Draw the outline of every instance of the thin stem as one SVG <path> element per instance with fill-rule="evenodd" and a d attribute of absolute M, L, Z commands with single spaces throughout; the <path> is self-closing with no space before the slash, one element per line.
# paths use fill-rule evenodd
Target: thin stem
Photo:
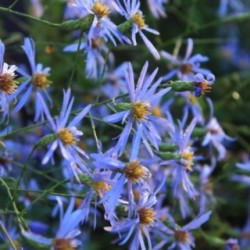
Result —
<path fill-rule="evenodd" d="M 0 220 L 0 225 L 3 232 L 6 236 L 10 244 L 13 248 L 14 250 L 18 250 L 17 249 L 14 243 L 9 234 L 5 228 L 2 222 Z"/>
<path fill-rule="evenodd" d="M 100 146 L 98 140 L 97 134 L 96 131 L 95 126 L 91 112 L 89 112 L 90 122 L 91 120 L 91 125 L 92 129 L 96 144 L 98 151 L 100 151 Z"/>
<path fill-rule="evenodd" d="M 17 217 L 19 227 L 22 232 L 25 229 L 23 228 L 28 228 L 18 209 L 16 204 L 15 201 L 14 197 L 12 195 L 8 186 L 3 179 L 0 178 L 0 181 L 4 187 L 5 187 L 9 197 L 12 203 L 13 208 Z"/>
<path fill-rule="evenodd" d="M 33 154 L 37 147 L 37 145 L 35 145 L 32 149 L 27 158 L 24 164 L 21 172 L 19 177 L 17 181 L 16 187 L 16 191 L 15 191 L 13 196 L 15 201 L 17 196 L 17 191 L 19 187 L 21 180 L 28 166 L 28 163 Z"/>
<path fill-rule="evenodd" d="M 11 14 L 12 14 L 26 18 L 31 20 L 34 21 L 47 25 L 53 27 L 60 27 L 60 24 L 56 23 L 53 23 L 46 20 L 40 19 L 24 13 L 12 10 L 10 8 L 0 7 L 0 12 L 5 12 Z"/>
<path fill-rule="evenodd" d="M 80 34 L 80 38 L 78 42 L 78 45 L 74 60 L 73 68 L 69 81 L 68 86 L 70 87 L 72 83 L 73 78 L 76 72 L 76 68 L 77 62 L 79 58 L 80 52 L 79 54 L 80 50 L 80 49 L 84 33 L 84 30 L 82 30 Z"/>
<path fill-rule="evenodd" d="M 17 3 L 19 0 L 15 0 L 8 8 L 8 9 L 12 9 Z"/>
<path fill-rule="evenodd" d="M 59 182 L 50 188 L 46 190 L 43 191 L 41 195 L 37 197 L 33 202 L 32 200 L 32 203 L 21 211 L 21 214 L 25 214 L 26 211 L 32 206 L 45 196 L 48 194 L 50 194 L 52 190 L 53 190 L 59 186 L 60 186 L 70 181 L 71 180 L 68 179 L 64 180 L 60 182 Z"/>

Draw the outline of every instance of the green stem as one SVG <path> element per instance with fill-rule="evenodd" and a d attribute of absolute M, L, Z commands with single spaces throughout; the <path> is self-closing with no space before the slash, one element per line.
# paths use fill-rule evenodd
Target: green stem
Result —
<path fill-rule="evenodd" d="M 21 211 L 22 216 L 24 214 L 25 214 L 26 211 L 32 206 L 45 196 L 48 194 L 49 194 L 55 189 L 59 186 L 60 186 L 70 181 L 71 180 L 68 179 L 61 181 L 56 184 L 50 188 L 42 192 L 41 195 L 40 195 L 33 201 L 32 202 L 32 203 Z"/>
<path fill-rule="evenodd" d="M 19 227 L 22 232 L 25 229 L 23 228 L 28 228 L 24 220 L 19 211 L 15 202 L 14 195 L 13 197 L 8 186 L 3 179 L 0 178 L 0 181 L 4 187 L 5 187 L 12 204 L 14 210 L 17 217 Z"/>
<path fill-rule="evenodd" d="M 14 250 L 18 250 L 17 249 L 14 243 L 9 234 L 5 228 L 2 222 L 0 220 L 0 225 L 3 232 L 6 236 L 10 244 Z"/>
<path fill-rule="evenodd" d="M 161 84 L 160 87 L 164 88 L 167 87 L 171 87 L 173 91 L 177 92 L 188 91 L 194 91 L 194 82 L 180 81 L 169 81 L 169 82 Z"/>
<path fill-rule="evenodd" d="M 5 12 L 9 14 L 12 14 L 26 18 L 31 20 L 34 21 L 47 25 L 53 27 L 58 27 L 56 28 L 60 27 L 61 24 L 49 22 L 49 21 L 37 18 L 27 14 L 12 10 L 10 8 L 0 7 L 0 12 Z"/>

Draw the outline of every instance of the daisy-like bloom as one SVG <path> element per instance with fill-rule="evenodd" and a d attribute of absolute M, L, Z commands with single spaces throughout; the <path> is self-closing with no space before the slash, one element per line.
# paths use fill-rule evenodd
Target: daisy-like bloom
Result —
<path fill-rule="evenodd" d="M 1 40 L 0 41 L 0 112 L 2 112 L 2 119 L 0 119 L 0 120 L 4 120 L 5 118 L 9 116 L 9 104 L 11 100 L 11 96 L 16 90 L 17 86 L 17 82 L 14 80 L 15 76 L 15 72 L 17 68 L 15 65 L 11 65 L 11 66 L 4 62 L 3 56 L 4 58 L 5 47 Z"/>
<path fill-rule="evenodd" d="M 85 72 L 87 77 L 90 78 L 95 79 L 99 79 L 102 75 L 108 58 L 108 62 L 111 61 L 110 55 L 111 57 L 113 53 L 109 53 L 109 49 L 104 39 L 100 35 L 96 34 L 97 35 L 90 40 L 86 38 L 88 37 L 86 35 L 85 37 L 85 41 L 83 41 L 80 45 L 77 43 L 72 44 L 65 47 L 64 50 L 66 52 L 77 52 L 79 46 L 79 50 L 84 51 L 84 55 L 86 56 L 85 65 Z M 107 58 L 106 60 L 106 56 L 110 56 Z"/>
<path fill-rule="evenodd" d="M 202 165 L 196 166 L 196 170 L 200 171 L 199 172 L 199 186 L 200 191 L 199 196 L 199 208 L 201 213 L 205 212 L 207 209 L 209 205 L 211 205 L 215 204 L 216 200 L 213 190 L 213 183 L 211 182 L 211 178 L 210 178 L 216 166 L 216 162 L 213 158 L 211 166 L 207 165 Z"/>
<path fill-rule="evenodd" d="M 116 47 L 116 42 L 115 38 L 121 43 L 127 42 L 126 43 L 130 44 L 130 40 L 118 30 L 117 26 L 110 20 L 109 16 L 111 13 L 109 6 L 105 4 L 105 1 L 101 0 L 75 0 L 75 4 L 76 8 L 78 8 L 81 13 L 82 17 L 89 15 L 94 15 L 94 19 L 88 33 L 88 39 L 91 41 L 95 35 L 97 33 L 104 37 L 105 39 L 106 40 L 110 40 Z M 109 0 L 110 4 L 114 1 L 113 0 Z"/>
<path fill-rule="evenodd" d="M 63 102 L 61 110 L 59 115 L 53 119 L 46 104 L 40 94 L 38 96 L 38 100 L 42 106 L 45 112 L 46 117 L 49 121 L 49 125 L 56 137 L 49 147 L 48 151 L 45 155 L 42 161 L 42 164 L 46 164 L 53 156 L 55 150 L 59 147 L 62 155 L 66 161 L 67 160 L 70 163 L 71 169 L 77 179 L 77 172 L 79 168 L 84 172 L 89 172 L 85 165 L 83 161 L 82 157 L 88 158 L 87 154 L 77 144 L 79 140 L 79 136 L 84 134 L 79 130 L 76 127 L 81 121 L 85 115 L 90 111 L 91 105 L 87 106 L 69 122 L 69 117 L 72 110 L 73 103 L 74 101 L 74 97 L 71 97 L 71 90 L 69 89 L 63 92 Z"/>
<path fill-rule="evenodd" d="M 84 213 L 82 209 L 73 210 L 74 208 L 75 200 L 73 199 L 72 198 L 67 209 L 65 213 L 63 213 L 63 209 L 62 204 L 59 204 L 60 210 L 60 221 L 58 230 L 54 239 L 50 239 L 40 235 L 34 233 L 29 231 L 22 231 L 22 235 L 30 240 L 38 243 L 45 246 L 49 246 L 52 248 L 50 249 L 59 250 L 74 250 L 74 249 L 83 244 L 76 238 L 81 232 L 79 226 L 84 216 Z"/>
<path fill-rule="evenodd" d="M 52 105 L 52 101 L 47 91 L 51 83 L 51 82 L 48 78 L 49 76 L 50 68 L 48 67 L 43 68 L 43 65 L 39 63 L 36 65 L 35 54 L 35 46 L 33 40 L 30 38 L 24 38 L 24 44 L 22 47 L 29 61 L 31 69 L 31 72 L 29 73 L 25 70 L 19 67 L 16 71 L 26 78 L 23 83 L 22 83 L 14 94 L 12 98 L 22 95 L 16 106 L 13 111 L 18 112 L 29 100 L 30 97 L 34 98 L 35 106 L 35 121 L 38 121 L 39 119 L 43 119 L 44 112 L 38 98 L 37 94 L 40 93 L 40 97 L 47 100 Z"/>
<path fill-rule="evenodd" d="M 222 160 L 225 159 L 227 151 L 226 153 L 226 150 L 225 145 L 222 143 L 226 140 L 230 142 L 231 141 L 235 141 L 235 138 L 230 137 L 227 135 L 225 133 L 219 123 L 215 117 L 213 117 L 213 106 L 210 100 L 209 101 L 211 112 L 210 118 L 206 126 L 205 127 L 208 131 L 204 138 L 202 142 L 202 146 L 213 146 L 218 152 L 218 160 Z"/>
<path fill-rule="evenodd" d="M 193 81 L 195 73 L 200 73 L 206 75 L 210 73 L 210 71 L 206 69 L 200 68 L 200 64 L 209 60 L 208 57 L 203 56 L 199 54 L 196 54 L 192 56 L 191 55 L 193 48 L 194 42 L 193 44 L 193 39 L 189 38 L 187 41 L 187 46 L 186 53 L 184 57 L 185 58 L 179 58 L 178 55 L 172 55 L 169 53 L 165 51 L 161 51 L 161 56 L 171 62 L 176 68 L 171 70 L 170 72 L 163 77 L 163 80 L 167 80 L 172 79 L 176 74 L 178 78 L 178 79 L 186 81 Z"/>
<path fill-rule="evenodd" d="M 145 22 L 143 15 L 143 14 L 140 9 L 140 1 L 136 0 L 123 0 L 124 6 L 120 3 L 120 0 L 116 0 L 116 4 L 115 5 L 118 12 L 128 20 L 129 20 L 133 23 L 132 26 L 132 42 L 134 46 L 137 45 L 136 36 L 138 32 L 139 34 L 147 48 L 148 48 L 150 52 L 156 59 L 160 59 L 160 56 L 158 52 L 154 46 L 146 36 L 144 35 L 143 30 L 147 31 L 156 35 L 159 35 L 159 32 L 153 29 L 148 27 Z"/>
<path fill-rule="evenodd" d="M 194 79 L 195 85 L 194 83 L 195 88 L 194 93 L 196 97 L 200 97 L 202 95 L 207 92 L 210 92 L 213 84 L 215 80 L 215 76 L 213 74 L 209 74 L 206 76 L 206 80 L 204 77 L 201 73 L 199 73 L 195 75 Z"/>
<path fill-rule="evenodd" d="M 198 120 L 194 118 L 189 125 L 185 130 L 183 129 L 187 118 L 187 113 L 185 114 L 182 122 L 179 121 L 179 127 L 176 126 L 169 112 L 167 113 L 168 119 L 171 125 L 170 128 L 170 143 L 175 143 L 178 147 L 177 151 L 175 152 L 178 158 L 173 160 L 167 160 L 162 162 L 161 165 L 166 165 L 170 167 L 172 171 L 171 170 L 172 180 L 172 189 L 174 197 L 178 197 L 181 195 L 177 193 L 185 191 L 190 198 L 194 198 L 197 194 L 197 192 L 194 187 L 194 186 L 189 177 L 189 172 L 193 171 L 193 167 L 194 153 L 192 149 L 189 144 L 191 143 L 191 134 Z"/>
<path fill-rule="evenodd" d="M 169 0 L 147 0 L 148 5 L 151 12 L 155 18 L 166 17 L 165 7 L 164 5 L 169 2 L 167 1 Z"/>
<path fill-rule="evenodd" d="M 208 210 L 208 212 L 201 214 L 196 217 L 190 222 L 189 223 L 182 227 L 176 224 L 176 223 L 173 218 L 168 218 L 171 225 L 172 229 L 171 229 L 167 227 L 162 227 L 162 231 L 165 231 L 166 234 L 165 239 L 152 249 L 157 250 L 164 249 L 163 246 L 169 242 L 172 242 L 168 249 L 190 250 L 195 247 L 195 241 L 190 231 L 192 231 L 201 227 L 201 225 L 208 221 L 212 212 Z M 170 234 L 171 238 L 168 238 Z"/>
<path fill-rule="evenodd" d="M 156 93 L 157 88 L 161 82 L 161 78 L 155 82 L 153 82 L 158 70 L 157 68 L 150 76 L 146 77 L 146 73 L 148 68 L 148 62 L 146 62 L 143 67 L 136 86 L 134 80 L 134 74 L 131 63 L 127 63 L 127 70 L 125 73 L 126 86 L 129 94 L 130 103 L 126 103 L 127 110 L 115 113 L 104 118 L 104 121 L 114 123 L 121 121 L 126 124 L 120 136 L 116 146 L 116 149 L 119 155 L 123 153 L 133 127 L 135 128 L 134 138 L 136 137 L 140 126 L 142 131 L 140 136 L 138 140 L 133 140 L 134 143 L 141 139 L 149 152 L 152 156 L 153 154 L 150 144 L 158 150 L 158 145 L 161 140 L 161 138 L 157 130 L 157 122 L 161 120 L 167 122 L 165 119 L 156 116 L 152 114 L 152 108 L 151 104 L 156 100 L 159 99 L 171 89 L 168 88 L 161 90 Z"/>
<path fill-rule="evenodd" d="M 133 191 L 135 187 L 139 187 L 142 189 L 146 189 L 151 190 L 147 182 L 151 178 L 151 174 L 148 168 L 142 165 L 142 163 L 137 159 L 139 147 L 134 143 L 131 150 L 129 161 L 125 162 L 120 160 L 114 155 L 110 155 L 110 153 L 100 154 L 92 154 L 91 156 L 94 160 L 94 165 L 96 169 L 114 171 L 112 182 L 113 180 L 113 183 L 109 190 L 104 194 L 100 202 L 104 204 L 106 213 L 106 217 L 110 220 L 114 215 L 115 209 L 119 203 L 120 196 L 125 190 L 128 197 L 128 201 L 131 207 L 134 203 L 134 196 Z M 125 185 L 127 185 L 127 189 L 124 189 Z"/>
<path fill-rule="evenodd" d="M 151 237 L 150 232 L 150 228 L 155 226 L 156 214 L 156 210 L 152 207 L 156 204 L 157 200 L 154 194 L 152 196 L 147 192 L 142 191 L 140 194 L 139 201 L 135 205 L 133 209 L 134 212 L 131 218 L 127 218 L 119 220 L 115 222 L 109 227 L 105 227 L 105 231 L 106 230 L 113 233 L 117 233 L 120 235 L 116 241 L 121 245 L 125 244 L 132 236 L 133 238 L 129 246 L 129 250 L 148 249 L 152 249 Z"/>

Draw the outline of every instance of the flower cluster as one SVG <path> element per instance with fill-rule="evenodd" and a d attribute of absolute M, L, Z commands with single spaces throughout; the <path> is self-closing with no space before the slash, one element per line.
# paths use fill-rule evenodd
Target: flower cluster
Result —
<path fill-rule="evenodd" d="M 27 33 L 16 47 L 17 52 L 13 58 L 4 49 L 11 49 L 8 39 L 0 40 L 0 113 L 1 117 L 0 146 L 0 193 L 1 197 L 0 238 L 3 242 L 3 249 L 47 249 L 62 250 L 85 249 L 106 249 L 108 245 L 115 244 L 120 248 L 135 250 L 179 249 L 183 250 L 200 249 L 211 241 L 211 245 L 232 249 L 249 246 L 249 237 L 239 241 L 234 237 L 241 234 L 249 235 L 250 213 L 244 227 L 235 229 L 234 234 L 223 227 L 218 237 L 213 231 L 220 221 L 220 209 L 216 210 L 222 203 L 217 185 L 224 190 L 219 178 L 228 178 L 227 181 L 250 187 L 250 167 L 248 154 L 239 152 L 241 163 L 236 163 L 238 173 L 229 176 L 229 170 L 222 166 L 231 156 L 227 149 L 235 146 L 236 137 L 227 136 L 228 123 L 221 123 L 218 117 L 218 108 L 209 97 L 215 82 L 214 67 L 205 66 L 213 57 L 201 54 L 196 46 L 198 39 L 187 38 L 187 40 L 172 39 L 165 43 L 159 22 L 171 20 L 173 12 L 181 13 L 178 9 L 180 1 L 156 0 L 141 1 L 137 0 L 69 0 L 60 5 L 64 19 L 57 23 L 38 19 L 49 16 L 50 10 L 43 1 L 32 0 L 29 4 L 30 10 L 36 17 L 24 16 L 57 30 L 41 41 Z M 241 13 L 243 6 L 239 1 L 220 1 L 217 14 L 222 18 L 230 8 Z M 92 234 L 99 236 L 100 231 L 114 237 L 114 241 L 100 247 L 101 241 L 95 244 Z M 199 27 L 192 20 L 187 23 L 187 34 Z M 6 11 L 20 15 L 11 9 L 19 2 L 15 1 Z M 182 57 L 182 40 L 187 46 Z M 197 1 L 192 1 L 191 14 Z M 61 41 L 54 41 L 51 37 L 59 37 Z M 240 128 L 246 135 L 250 132 Z M 185 14 L 180 19 L 186 21 Z M 168 6 L 171 13 L 167 15 Z M 48 45 L 46 38 L 51 40 Z"/>

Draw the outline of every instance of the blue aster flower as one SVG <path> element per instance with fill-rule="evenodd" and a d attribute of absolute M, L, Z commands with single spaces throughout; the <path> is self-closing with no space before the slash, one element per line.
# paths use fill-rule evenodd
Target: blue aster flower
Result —
<path fill-rule="evenodd" d="M 52 118 L 52 117 L 46 104 L 40 94 L 38 96 L 38 100 L 42 106 L 44 110 L 47 120 L 48 118 L 50 128 L 56 136 L 56 138 L 50 145 L 47 152 L 42 160 L 42 164 L 46 164 L 49 160 L 53 158 L 53 155 L 56 149 L 59 148 L 64 159 L 70 163 L 71 169 L 77 179 L 77 172 L 79 169 L 85 172 L 89 172 L 84 163 L 82 158 L 88 158 L 88 157 L 84 150 L 77 145 L 79 138 L 83 133 L 75 127 L 81 122 L 81 121 L 85 115 L 90 111 L 91 105 L 86 106 L 83 110 L 78 113 L 70 122 L 69 119 L 71 113 L 74 100 L 74 97 L 71 97 L 71 90 L 69 89 L 63 92 L 63 102 L 59 117 Z"/>
<path fill-rule="evenodd" d="M 207 209 L 209 205 L 211 205 L 215 204 L 216 200 L 215 196 L 213 192 L 213 184 L 211 181 L 211 176 L 216 166 L 216 162 L 215 159 L 213 159 L 210 167 L 208 164 L 196 166 L 196 170 L 200 171 L 199 172 L 199 183 L 200 187 L 199 204 L 199 208 L 201 213 L 205 212 Z"/>
<path fill-rule="evenodd" d="M 199 73 L 194 76 L 194 80 L 195 84 L 194 83 L 195 88 L 194 93 L 196 97 L 199 97 L 205 93 L 210 91 L 215 80 L 215 76 L 213 74 L 209 74 L 206 76 L 206 80 L 204 77 L 201 73 Z"/>
<path fill-rule="evenodd" d="M 96 35 L 95 37 L 91 37 L 93 38 L 89 41 L 85 35 L 85 39 L 80 45 L 76 43 L 66 46 L 64 49 L 65 52 L 77 52 L 79 46 L 79 50 L 84 52 L 85 57 L 86 55 L 85 64 L 85 71 L 86 75 L 88 78 L 99 79 L 102 75 L 106 65 L 107 61 L 111 61 L 110 58 L 109 49 L 102 36 Z M 106 56 L 108 56 L 107 60 Z"/>
<path fill-rule="evenodd" d="M 29 72 L 19 67 L 16 71 L 27 79 L 22 83 L 12 97 L 15 98 L 21 96 L 18 102 L 13 111 L 14 112 L 18 112 L 23 106 L 27 104 L 30 98 L 34 98 L 35 106 L 35 121 L 38 121 L 39 119 L 43 119 L 44 112 L 43 108 L 40 104 L 37 94 L 40 93 L 40 97 L 48 102 L 52 105 L 52 101 L 48 93 L 48 89 L 51 83 L 52 82 L 48 79 L 49 75 L 50 69 L 49 67 L 43 67 L 41 63 L 36 64 L 35 55 L 35 44 L 31 38 L 24 38 L 24 44 L 22 47 L 28 59 L 30 64 L 31 72 Z"/>
<path fill-rule="evenodd" d="M 145 249 L 152 249 L 151 237 L 150 232 L 151 228 L 155 227 L 156 217 L 156 212 L 154 208 L 153 208 L 157 201 L 157 200 L 154 194 L 151 195 L 147 192 L 141 192 L 138 203 L 136 203 L 133 209 L 134 212 L 131 218 L 127 218 L 115 221 L 113 223 L 110 227 L 105 227 L 105 231 L 106 230 L 113 233 L 117 233 L 120 235 L 116 241 L 121 245 L 125 244 L 131 237 L 132 239 L 129 248 L 130 250 Z"/>
<path fill-rule="evenodd" d="M 132 42 L 134 46 L 137 45 L 136 37 L 137 33 L 138 33 L 141 38 L 151 54 L 157 59 L 160 59 L 160 56 L 157 50 L 151 42 L 144 34 L 143 32 L 144 30 L 150 33 L 157 35 L 159 35 L 159 32 L 153 29 L 148 27 L 145 23 L 142 11 L 140 9 L 140 1 L 136 0 L 125 0 L 123 1 L 124 5 L 122 5 L 120 0 L 116 0 L 116 2 L 115 6 L 117 11 L 128 20 L 130 20 L 133 22 L 132 31 L 131 30 L 132 36 Z"/>
<path fill-rule="evenodd" d="M 184 226 L 181 227 L 177 224 L 176 223 L 173 218 L 169 217 L 168 220 L 171 224 L 171 228 L 166 227 L 162 227 L 162 232 L 163 230 L 166 234 L 165 239 L 162 240 L 158 245 L 153 248 L 154 250 L 158 250 L 163 249 L 164 245 L 170 242 L 172 242 L 172 244 L 166 249 L 177 249 L 175 248 L 182 250 L 190 250 L 195 247 L 195 240 L 191 232 L 189 231 L 192 231 L 201 227 L 201 225 L 208 221 L 212 212 L 208 210 L 208 212 L 201 214 L 200 214 L 196 217 L 190 222 Z M 171 238 L 168 237 L 171 236 Z"/>
<path fill-rule="evenodd" d="M 217 155 L 218 160 L 222 160 L 226 158 L 227 151 L 225 146 L 223 143 L 225 140 L 230 141 L 235 141 L 235 138 L 233 138 L 227 135 L 226 134 L 222 128 L 218 121 L 215 117 L 211 116 L 211 117 L 205 127 L 208 131 L 204 138 L 202 142 L 202 146 L 213 146 L 218 152 L 218 157 Z"/>
<path fill-rule="evenodd" d="M 5 47 L 1 40 L 0 41 L 0 111 L 2 114 L 2 120 L 9 116 L 9 105 L 12 99 L 11 96 L 16 90 L 17 86 L 17 82 L 14 80 L 15 76 L 15 72 L 17 68 L 15 65 L 8 65 L 8 64 L 4 62 L 4 57 Z"/>
<path fill-rule="evenodd" d="M 151 190 L 151 189 L 147 182 L 151 178 L 151 174 L 148 168 L 142 165 L 138 158 L 138 147 L 134 144 L 132 147 L 130 156 L 129 161 L 122 161 L 118 159 L 115 155 L 110 154 L 110 151 L 104 154 L 91 154 L 91 156 L 94 160 L 94 165 L 96 169 L 104 170 L 108 170 L 113 172 L 112 184 L 109 190 L 105 193 L 100 201 L 100 203 L 104 204 L 106 213 L 109 220 L 115 215 L 115 209 L 119 203 L 119 200 L 122 194 L 125 196 L 122 198 L 128 197 L 129 207 L 133 206 L 134 202 L 134 198 L 133 191 L 136 186 L 142 189 L 146 189 Z M 127 188 L 124 188 L 126 184 Z M 124 191 L 126 192 L 124 195 Z"/>
<path fill-rule="evenodd" d="M 153 154 L 150 144 L 157 149 L 161 138 L 157 130 L 157 121 L 165 119 L 153 115 L 151 112 L 152 107 L 151 105 L 155 100 L 159 99 L 171 89 L 167 88 L 156 92 L 157 88 L 161 82 L 161 78 L 155 82 L 153 82 L 158 70 L 157 68 L 150 76 L 146 77 L 146 73 L 148 68 L 148 62 L 146 62 L 143 67 L 136 86 L 134 80 L 134 74 L 131 63 L 127 63 L 127 71 L 125 72 L 125 76 L 127 88 L 129 94 L 130 102 L 128 105 L 130 109 L 123 111 L 115 113 L 104 118 L 105 122 L 115 123 L 121 121 L 126 124 L 122 132 L 119 137 L 116 147 L 118 154 L 121 155 L 125 148 L 131 132 L 133 127 L 135 130 L 134 137 L 138 139 L 133 139 L 133 143 L 137 143 L 139 149 L 138 141 L 142 140 L 148 151 L 152 156 Z M 139 138 L 138 135 L 138 131 L 141 130 Z"/>
<path fill-rule="evenodd" d="M 64 214 L 62 206 L 60 204 L 60 218 L 59 227 L 57 231 L 54 239 L 50 239 L 40 235 L 34 233 L 30 231 L 22 231 L 22 235 L 30 240 L 41 244 L 46 246 L 50 246 L 52 250 L 53 249 L 74 249 L 83 244 L 76 238 L 81 232 L 79 226 L 81 222 L 84 217 L 84 213 L 82 209 L 72 210 L 74 209 L 75 199 L 71 199 L 67 209 Z"/>
<path fill-rule="evenodd" d="M 151 12 L 154 17 L 158 18 L 162 17 L 166 17 L 166 13 L 165 6 L 164 6 L 167 2 L 168 4 L 168 0 L 147 0 L 148 5 Z"/>
<path fill-rule="evenodd" d="M 178 78 L 178 79 L 186 81 L 193 81 L 195 73 L 200 73 L 205 75 L 209 75 L 210 71 L 206 69 L 200 67 L 200 64 L 209 60 L 208 57 L 198 54 L 191 56 L 191 54 L 193 50 L 193 46 L 194 44 L 193 39 L 189 38 L 187 41 L 187 47 L 186 52 L 184 58 L 179 58 L 178 55 L 172 55 L 169 53 L 165 51 L 161 51 L 161 56 L 171 62 L 176 68 L 172 69 L 169 73 L 164 76 L 163 75 L 163 80 L 167 80 L 172 79 L 176 74 Z"/>
<path fill-rule="evenodd" d="M 117 26 L 110 20 L 109 16 L 111 11 L 110 10 L 109 6 L 105 4 L 105 2 L 101 0 L 77 0 L 75 1 L 75 5 L 81 12 L 82 16 L 85 16 L 90 14 L 94 15 L 94 19 L 88 33 L 88 38 L 90 41 L 95 37 L 95 33 L 97 33 L 101 36 L 104 37 L 109 40 L 116 46 L 116 42 L 115 38 L 121 43 L 127 42 L 126 43 L 130 44 L 130 40 L 118 30 Z"/>
<path fill-rule="evenodd" d="M 179 147 L 175 153 L 180 157 L 173 160 L 162 161 L 161 165 L 170 165 L 171 167 L 172 189 L 174 196 L 178 198 L 178 193 L 186 192 L 190 198 L 194 198 L 198 194 L 193 184 L 190 179 L 189 175 L 193 168 L 192 169 L 194 158 L 194 154 L 193 150 L 190 146 L 191 142 L 191 135 L 194 128 L 197 122 L 195 117 L 184 131 L 184 127 L 187 117 L 188 113 L 184 113 L 183 121 L 179 121 L 179 128 L 175 125 L 171 115 L 168 111 L 167 115 L 170 126 L 170 138 L 169 142 L 177 145 Z"/>

